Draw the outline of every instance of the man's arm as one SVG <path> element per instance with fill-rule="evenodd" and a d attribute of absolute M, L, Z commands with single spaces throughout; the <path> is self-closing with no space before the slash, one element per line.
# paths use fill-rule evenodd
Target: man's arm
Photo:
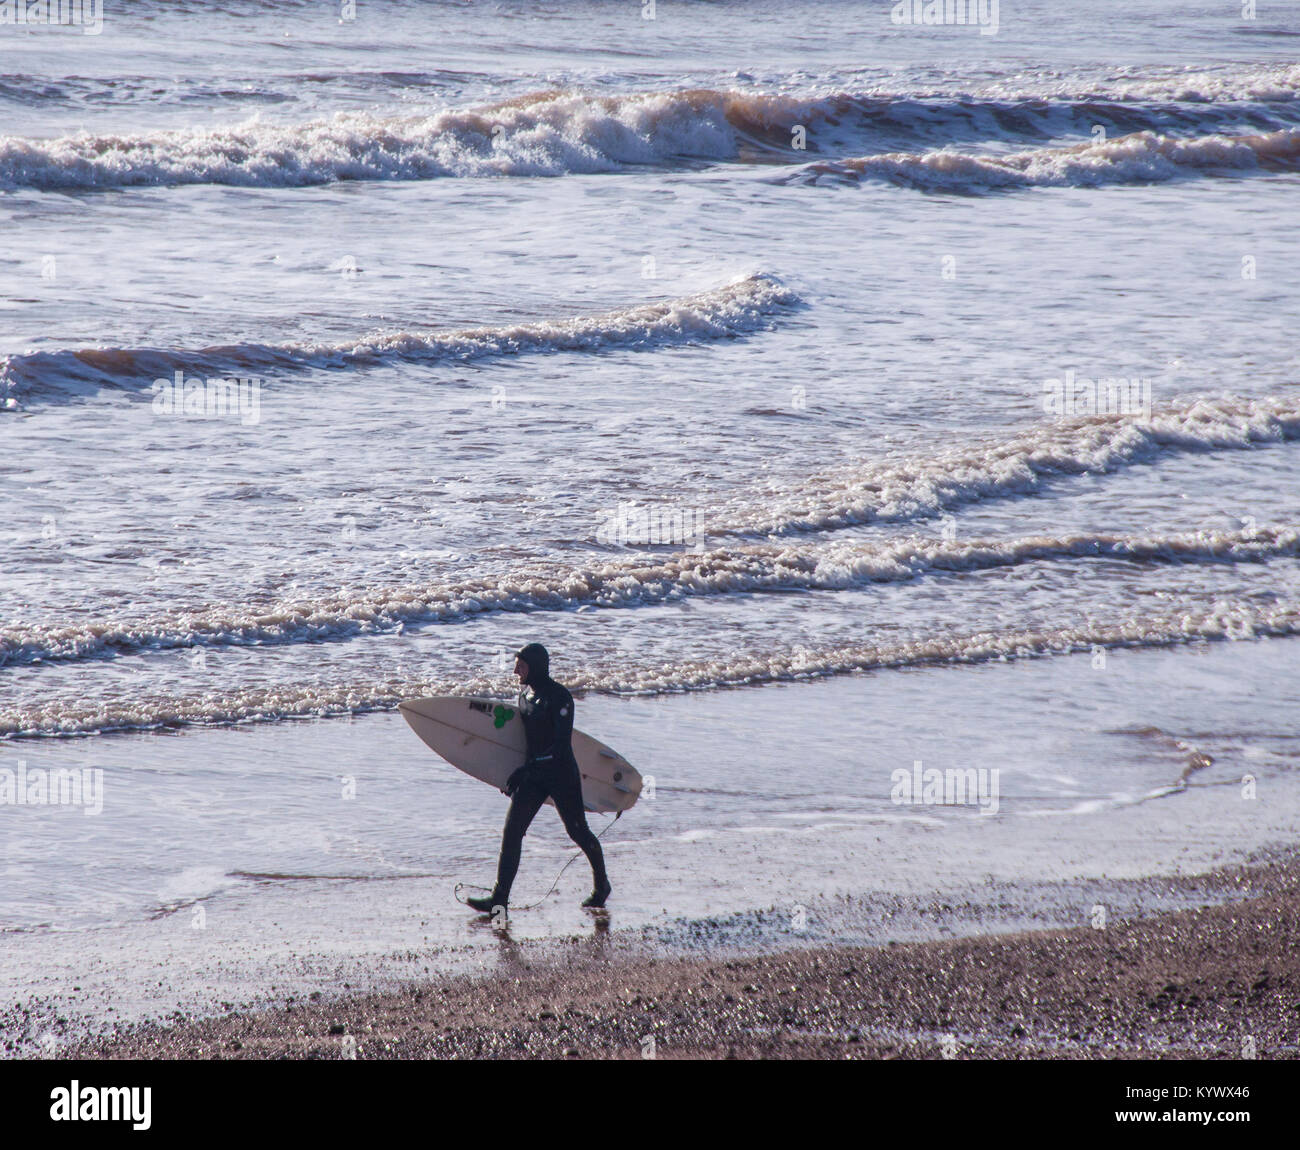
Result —
<path fill-rule="evenodd" d="M 571 694 L 566 688 L 560 687 L 556 691 L 553 746 L 557 752 L 571 752 L 574 714 L 574 702 Z"/>

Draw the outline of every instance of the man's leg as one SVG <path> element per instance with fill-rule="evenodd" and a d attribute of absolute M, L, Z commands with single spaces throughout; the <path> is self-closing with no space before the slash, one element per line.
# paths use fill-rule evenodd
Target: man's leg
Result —
<path fill-rule="evenodd" d="M 571 774 L 552 787 L 551 793 L 569 836 L 585 853 L 593 871 L 593 896 L 583 905 L 602 906 L 611 889 L 606 872 L 602 849 L 598 839 L 588 826 L 581 795 L 581 783 L 578 773 L 575 769 Z"/>
<path fill-rule="evenodd" d="M 545 788 L 532 784 L 523 784 L 515 793 L 512 799 L 503 834 L 496 884 L 492 896 L 494 905 L 508 905 L 509 895 L 519 866 L 523 839 L 530 824 L 547 797 Z"/>

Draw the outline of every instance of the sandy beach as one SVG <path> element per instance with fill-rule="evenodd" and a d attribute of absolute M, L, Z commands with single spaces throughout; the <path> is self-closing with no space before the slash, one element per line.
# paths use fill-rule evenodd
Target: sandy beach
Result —
<path fill-rule="evenodd" d="M 871 947 L 837 947 L 720 958 L 639 958 L 623 951 L 613 934 L 573 941 L 544 954 L 519 946 L 512 963 L 493 977 L 443 977 L 396 992 L 320 1001 L 317 995 L 262 1012 L 142 1028 L 68 1052 L 89 1058 L 266 1059 L 444 1059 L 448 1058 L 893 1059 L 1294 1059 L 1300 1051 L 1300 867 L 1280 864 L 1217 874 L 1244 894 L 1242 901 L 1100 926 Z"/>

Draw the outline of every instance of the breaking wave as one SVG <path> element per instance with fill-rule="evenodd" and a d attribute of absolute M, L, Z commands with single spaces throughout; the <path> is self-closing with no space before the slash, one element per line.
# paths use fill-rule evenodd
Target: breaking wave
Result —
<path fill-rule="evenodd" d="M 781 590 L 835 591 L 881 583 L 906 582 L 932 573 L 977 571 L 1037 562 L 1101 559 L 1152 563 L 1257 562 L 1300 555 L 1300 534 L 1294 528 L 1255 528 L 1249 531 L 1137 536 L 1092 534 L 964 542 L 923 539 L 889 542 L 841 541 L 813 546 L 761 544 L 675 555 L 661 559 L 629 558 L 581 569 L 539 568 L 508 576 L 345 594 L 329 598 L 277 602 L 258 608 L 229 604 L 203 611 L 72 625 L 18 625 L 0 629 L 0 666 L 72 660 L 114 652 L 315 642 L 396 631 L 407 626 L 458 620 L 488 612 L 557 611 L 581 607 L 622 608 L 693 598 Z"/>
<path fill-rule="evenodd" d="M 1187 176 L 1260 171 L 1296 171 L 1300 166 L 1300 129 L 1289 128 L 1248 135 L 1213 135 L 1184 139 L 1145 130 L 1103 142 L 1061 147 L 1048 147 L 997 155 L 977 155 L 946 149 L 921 153 L 889 153 L 832 161 L 817 161 L 803 166 L 786 179 L 791 182 L 811 184 L 880 181 L 921 190 L 954 192 L 1042 187 L 1082 187 L 1159 182 Z"/>
<path fill-rule="evenodd" d="M 813 476 L 798 490 L 760 489 L 712 515 L 709 531 L 743 534 L 783 534 L 834 529 L 873 522 L 904 522 L 932 516 L 978 500 L 1032 494 L 1048 479 L 1091 472 L 1100 473 L 1155 460 L 1164 453 L 1243 449 L 1300 438 L 1300 400 L 1276 397 L 1256 398 L 1229 397 L 1197 400 L 1154 410 L 1151 417 L 1102 415 L 1042 423 L 1006 440 L 966 444 L 917 460 L 871 462 Z"/>
<path fill-rule="evenodd" d="M 0 136 L 0 187 L 76 190 L 168 185 L 209 184 L 272 188 L 310 186 L 348 180 L 422 180 L 451 177 L 536 176 L 616 172 L 631 166 L 675 161 L 718 161 L 736 157 L 740 131 L 763 131 L 765 97 L 709 90 L 605 96 L 567 91 L 544 91 L 482 108 L 399 117 L 350 112 L 301 124 L 248 123 L 231 128 L 170 130 L 133 135 L 70 135 L 47 140 Z M 794 102 L 776 98 L 776 115 L 792 110 Z"/>
<path fill-rule="evenodd" d="M 1094 649 L 1153 648 L 1209 641 L 1231 641 L 1300 635 L 1300 605 L 1281 603 L 1263 607 L 1223 601 L 1211 610 L 1097 621 L 1060 629 L 946 635 L 891 645 L 861 644 L 737 654 L 733 649 L 723 658 L 637 668 L 621 656 L 616 666 L 577 668 L 565 681 L 577 692 L 643 695 L 715 689 L 819 678 L 867 671 L 1065 655 Z M 455 679 L 258 688 L 217 695 L 13 706 L 0 710 L 0 738 L 89 735 L 117 731 L 256 722 L 393 710 L 402 699 L 425 694 L 498 694 L 501 683 L 487 678 L 461 675 Z"/>
<path fill-rule="evenodd" d="M 1300 123 L 1300 68 L 1280 68 L 1258 77 L 1207 77 L 1200 83 L 1128 84 L 1109 91 L 1044 96 L 1019 92 L 991 95 L 830 92 L 704 88 L 608 95 L 578 90 L 544 90 L 483 107 L 398 116 L 351 112 L 299 124 L 252 121 L 218 129 L 173 129 L 134 134 L 77 134 L 45 139 L 0 135 L 0 189 L 79 190 L 206 184 L 261 188 L 299 187 L 356 181 L 611 173 L 637 166 L 786 160 L 805 154 L 831 156 L 955 143 L 1037 141 L 1089 135 L 1097 124 L 1111 132 L 1273 132 Z M 87 80 L 58 83 L 11 76 L 0 98 L 61 98 L 64 86 L 80 92 Z M 269 91 L 263 102 L 288 98 Z"/>
<path fill-rule="evenodd" d="M 756 274 L 737 279 L 723 287 L 656 303 L 642 304 L 590 316 L 445 331 L 377 333 L 341 343 L 288 342 L 277 344 L 249 342 L 192 350 L 153 348 L 89 348 L 19 354 L 0 359 L 0 378 L 17 397 L 72 385 L 111 385 L 133 380 L 141 387 L 178 370 L 208 376 L 236 376 L 244 372 L 280 368 L 346 368 L 388 361 L 457 362 L 515 355 L 612 349 L 638 349 L 739 336 L 769 326 L 774 315 L 800 304 L 799 296 L 773 276 Z"/>

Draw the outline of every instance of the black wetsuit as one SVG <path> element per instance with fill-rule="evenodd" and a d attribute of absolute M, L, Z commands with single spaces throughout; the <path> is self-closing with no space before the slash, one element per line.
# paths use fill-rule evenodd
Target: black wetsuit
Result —
<path fill-rule="evenodd" d="M 515 783 L 504 831 L 493 900 L 506 905 L 520 862 L 522 841 L 529 826 L 549 795 L 553 799 L 569 836 L 585 853 L 591 865 L 596 888 L 607 885 L 603 854 L 598 840 L 586 822 L 579 769 L 571 747 L 574 705 L 570 691 L 549 677 L 547 660 L 520 654 L 530 666 L 528 686 L 520 693 L 519 708 L 527 739 L 527 763 L 511 778 Z"/>

